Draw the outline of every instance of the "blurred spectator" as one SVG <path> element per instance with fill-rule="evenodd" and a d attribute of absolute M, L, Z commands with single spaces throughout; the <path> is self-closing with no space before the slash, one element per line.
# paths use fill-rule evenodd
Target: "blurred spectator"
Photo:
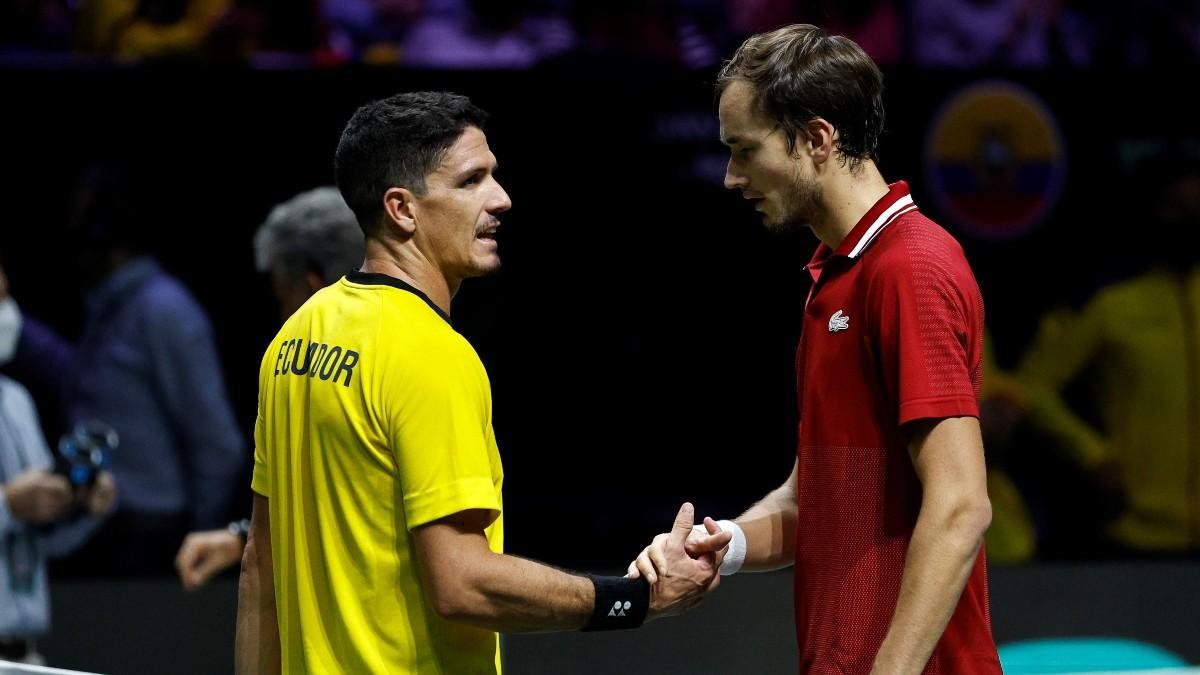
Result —
<path fill-rule="evenodd" d="M 307 191 L 275 206 L 257 232 L 254 241 L 257 269 L 270 275 L 284 322 L 313 294 L 361 265 L 364 255 L 364 237 L 355 217 L 335 187 L 328 186 Z M 176 564 L 184 588 L 190 591 L 200 588 L 214 575 L 236 563 L 241 557 L 248 522 L 238 521 L 225 528 L 194 532 L 187 536 L 177 555 Z"/>
<path fill-rule="evenodd" d="M 1106 65 L 1148 66 L 1152 65 L 1169 66 L 1194 63 L 1200 58 L 1200 4 L 1192 0 L 1124 0 L 1114 3 L 1105 3 L 1099 9 L 1082 0 L 1077 0 L 1074 4 L 1090 7 L 1092 24 L 1100 27 L 1093 49 L 1096 62 Z"/>
<path fill-rule="evenodd" d="M 401 58 L 406 65 L 431 68 L 502 69 L 528 68 L 547 58 L 564 53 L 573 48 L 575 41 L 574 31 L 567 19 L 557 14 L 550 6 L 540 7 L 533 1 L 499 2 L 492 0 L 425 0 L 426 11 L 412 26 L 401 47 Z"/>
<path fill-rule="evenodd" d="M 48 631 L 50 622 L 46 562 L 47 556 L 61 556 L 82 544 L 94 531 L 115 502 L 116 490 L 112 475 L 101 471 L 92 487 L 75 492 L 66 478 L 51 471 L 54 462 L 42 434 L 33 401 L 23 387 L 13 380 L 0 376 L 0 659 L 36 664 L 42 663 L 33 640 Z M 7 282 L 0 274 L 0 364 L 6 363 L 14 352 L 20 317 L 7 293 Z M 76 519 L 75 508 L 88 515 Z"/>
<path fill-rule="evenodd" d="M 232 0 L 83 0 L 80 8 L 77 29 L 77 41 L 82 51 L 103 54 L 130 59 L 171 57 L 198 53 L 207 42 L 223 16 L 232 6 Z"/>
<path fill-rule="evenodd" d="M 804 22 L 820 25 L 832 34 L 843 35 L 858 43 L 876 62 L 884 65 L 897 63 L 904 57 L 904 16 L 901 9 L 894 0 L 809 0 L 804 3 Z"/>
<path fill-rule="evenodd" d="M 322 0 L 320 7 L 321 18 L 327 25 L 331 50 L 343 61 L 388 62 L 400 61 L 400 46 L 407 37 L 412 25 L 424 10 L 426 0 Z"/>
<path fill-rule="evenodd" d="M 1120 19 L 1122 3 L 1103 5 L 1080 0 L 914 0 L 910 13 L 913 57 L 918 65 L 961 69 L 994 66 L 1025 68 L 1042 68 L 1056 66 L 1088 67 L 1097 62 L 1103 52 L 1119 52 L 1111 43 L 1123 41 L 1121 31 L 1143 22 L 1141 4 L 1129 2 L 1123 4 L 1139 16 L 1139 21 L 1130 23 Z"/>
<path fill-rule="evenodd" d="M 1155 259 L 1151 269 L 1138 277 L 1103 288 L 1078 312 L 1059 311 L 1045 317 L 1033 347 L 1022 360 L 1018 374 L 1027 387 L 1030 421 L 1055 440 L 1065 453 L 1086 471 L 1099 500 L 1088 507 L 1092 513 L 1111 514 L 1095 553 L 1117 555 L 1193 554 L 1200 551 L 1200 258 L 1200 164 L 1193 158 L 1161 157 L 1142 169 L 1136 204 L 1146 204 L 1148 224 L 1140 230 Z M 1063 394 L 1074 383 L 1087 393 L 1078 405 L 1068 405 Z"/>
<path fill-rule="evenodd" d="M 116 489 L 111 473 L 101 472 L 92 488 L 75 493 L 65 477 L 51 472 L 53 461 L 42 435 L 33 402 L 24 388 L 13 380 L 0 376 L 0 557 L 0 659 L 37 664 L 42 663 L 33 640 L 49 631 L 50 617 L 46 562 L 48 557 L 60 557 L 78 548 L 96 529 L 115 503 Z M 75 507 L 85 512 L 85 517 L 73 517 Z"/>
<path fill-rule="evenodd" d="M 285 321 L 315 292 L 341 278 L 345 273 L 358 269 L 362 262 L 364 253 L 364 237 L 355 217 L 335 187 L 327 186 L 304 192 L 274 207 L 256 233 L 254 241 L 256 265 L 259 272 L 269 274 L 281 312 L 281 321 Z"/>
<path fill-rule="evenodd" d="M 1047 36 L 1057 0 L 913 0 L 910 14 L 913 57 L 918 65 L 954 68 L 974 68 L 991 65 L 998 65 L 1029 68 L 1044 66 L 1051 62 Z"/>
<path fill-rule="evenodd" d="M 698 66 L 714 64 L 720 51 L 710 44 L 689 12 L 686 0 L 675 2 L 671 0 L 613 0 L 601 3 L 581 2 L 574 6 L 572 19 L 580 32 L 583 47 L 586 51 L 612 57 L 688 65 L 697 50 L 701 52 L 701 63 L 690 64 Z M 713 54 L 706 64 L 703 54 Z"/>
<path fill-rule="evenodd" d="M 1016 378 L 999 368 L 995 359 L 990 331 L 986 336 L 983 363 L 984 373 L 982 390 L 980 396 L 980 425 L 987 461 L 987 488 L 992 507 L 992 522 L 986 534 L 987 555 L 990 563 L 1010 564 L 1030 561 L 1035 554 L 1037 540 L 1033 520 L 1024 498 L 1009 472 L 1008 460 L 1014 449 L 1017 428 L 1027 407 L 1024 389 Z"/>
<path fill-rule="evenodd" d="M 202 309 L 180 282 L 164 272 L 152 258 L 139 252 L 137 232 L 152 222 L 142 203 L 150 192 L 124 172 L 109 168 L 89 172 L 77 197 L 76 212 L 63 244 L 77 250 L 77 265 L 92 286 L 84 297 L 87 317 L 79 344 L 71 344 L 37 319 L 23 314 L 12 372 L 38 382 L 59 392 L 69 425 L 96 419 L 113 427 L 120 436 L 120 446 L 113 454 L 110 467 L 123 496 L 118 509 L 92 541 L 70 559 L 66 569 L 75 573 L 134 574 L 170 570 L 174 554 L 188 529 L 213 527 L 225 522 L 244 462 L 243 443 L 227 400 L 209 322 Z"/>
<path fill-rule="evenodd" d="M 1041 68 L 1056 66 L 1090 67 L 1094 65 L 1137 66 L 1195 63 L 1200 53 L 1200 6 L 1193 0 L 1123 0 L 1113 3 L 1094 3 L 1083 0 L 913 0 L 910 12 L 913 58 L 919 65 L 962 69 L 994 66 Z"/>
<path fill-rule="evenodd" d="M 81 51 L 106 55 L 125 60 L 197 59 L 204 60 L 243 59 L 259 52 L 293 52 L 314 54 L 322 48 L 316 0 L 83 0 L 77 21 L 76 40 Z"/>
<path fill-rule="evenodd" d="M 738 36 L 749 36 L 757 33 L 769 31 L 785 25 L 802 22 L 798 3 L 793 0 L 726 0 L 730 24 Z"/>

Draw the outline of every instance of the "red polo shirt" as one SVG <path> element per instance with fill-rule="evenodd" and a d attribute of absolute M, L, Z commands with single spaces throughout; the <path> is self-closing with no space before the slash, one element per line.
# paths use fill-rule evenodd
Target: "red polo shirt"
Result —
<path fill-rule="evenodd" d="M 922 489 L 908 453 L 904 425 L 918 419 L 978 416 L 983 337 L 983 305 L 980 292 L 960 246 L 947 232 L 918 212 L 905 182 L 898 182 L 868 212 L 834 252 L 822 243 L 807 268 L 815 281 L 806 306 L 797 361 L 797 381 L 801 420 L 798 447 L 798 519 L 794 589 L 801 673 L 849 675 L 867 674 L 888 629 L 896 606 L 906 553 L 921 504 Z M 1001 673 L 990 626 L 985 558 L 981 551 L 956 610 L 924 671 L 925 675 Z"/>

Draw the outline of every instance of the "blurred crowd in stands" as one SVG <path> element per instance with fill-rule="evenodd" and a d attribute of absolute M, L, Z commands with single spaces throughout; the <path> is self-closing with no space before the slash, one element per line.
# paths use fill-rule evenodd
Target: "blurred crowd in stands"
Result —
<path fill-rule="evenodd" d="M 13 0 L 0 4 L 0 64 L 52 67 L 63 63 L 126 64 L 146 61 L 235 62 L 266 68 L 328 67 L 346 64 L 398 65 L 419 68 L 518 69 L 557 59 L 593 55 L 666 63 L 696 69 L 709 68 L 750 34 L 792 22 L 814 22 L 856 40 L 880 64 L 952 69 L 990 67 L 1028 69 L 1046 68 L 1131 67 L 1188 64 L 1200 61 L 1200 3 L 1195 0 L 1118 0 L 1102 3 L 1073 0 L 586 0 L 116 0 Z"/>

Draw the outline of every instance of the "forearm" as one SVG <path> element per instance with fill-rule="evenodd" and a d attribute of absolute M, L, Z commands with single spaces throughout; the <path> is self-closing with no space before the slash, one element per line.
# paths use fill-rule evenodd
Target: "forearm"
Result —
<path fill-rule="evenodd" d="M 740 516 L 735 521 L 743 530 L 746 540 L 746 557 L 741 570 L 746 571 L 768 571 L 795 564 L 795 534 L 797 523 L 797 505 L 793 478 L 770 493 Z"/>
<path fill-rule="evenodd" d="M 235 647 L 235 671 L 237 675 L 274 675 L 281 672 L 280 644 L 277 621 L 268 512 L 265 498 L 256 495 L 250 530 L 243 553 L 239 592 Z"/>
<path fill-rule="evenodd" d="M 487 552 L 461 570 L 464 575 L 460 589 L 450 597 L 435 598 L 438 612 L 446 618 L 506 633 L 580 629 L 588 623 L 594 607 L 595 590 L 591 580 L 522 558 Z"/>
<path fill-rule="evenodd" d="M 922 506 L 907 552 L 898 601 L 888 632 L 877 655 L 872 673 L 880 675 L 918 674 L 923 670 L 955 609 L 967 580 L 975 564 L 990 517 L 990 508 L 984 503 L 939 509 Z"/>

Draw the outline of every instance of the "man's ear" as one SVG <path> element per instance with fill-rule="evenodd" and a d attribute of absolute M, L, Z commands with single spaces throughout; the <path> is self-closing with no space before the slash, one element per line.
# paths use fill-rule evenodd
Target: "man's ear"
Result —
<path fill-rule="evenodd" d="M 797 135 L 797 149 L 807 153 L 815 165 L 822 165 L 833 157 L 835 151 L 836 131 L 832 125 L 825 119 L 818 117 L 809 121 Z"/>
<path fill-rule="evenodd" d="M 387 190 L 383 196 L 384 218 L 383 226 L 396 228 L 406 236 L 412 236 L 416 228 L 416 216 L 417 206 L 415 202 L 415 196 L 409 189 L 400 187 L 392 187 Z"/>

